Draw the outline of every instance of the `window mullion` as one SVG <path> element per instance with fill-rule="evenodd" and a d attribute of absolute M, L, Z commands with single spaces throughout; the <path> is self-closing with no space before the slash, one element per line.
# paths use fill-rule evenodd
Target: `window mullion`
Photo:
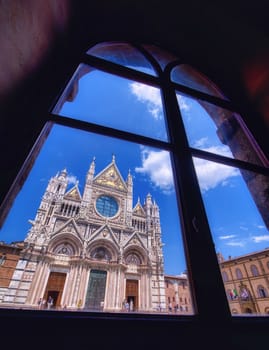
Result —
<path fill-rule="evenodd" d="M 102 135 L 111 136 L 111 137 L 134 142 L 139 143 L 153 147 L 169 150 L 171 149 L 170 143 L 145 136 L 136 134 L 129 132 L 113 128 L 97 124 L 86 121 L 74 119 L 70 117 L 62 116 L 60 113 L 59 115 L 51 113 L 49 116 L 49 120 L 54 123 L 89 132 L 91 132 Z"/>
<path fill-rule="evenodd" d="M 102 71 L 122 77 L 128 79 L 136 81 L 153 86 L 159 87 L 159 79 L 156 77 L 146 73 L 127 67 L 121 65 L 113 62 L 107 61 L 103 59 L 89 55 L 85 55 L 81 61 L 83 63 L 90 66 Z"/>
<path fill-rule="evenodd" d="M 162 92 L 165 111 L 167 118 L 167 125 L 172 145 L 173 151 L 171 155 L 173 167 L 175 175 L 175 185 L 178 195 L 183 236 L 186 251 L 186 255 L 190 284 L 193 290 L 194 298 L 194 304 L 200 317 L 204 318 L 219 317 L 221 318 L 230 316 L 229 308 L 226 297 L 211 234 L 199 188 L 198 182 L 193 164 L 192 158 L 184 128 L 175 92 L 168 80 L 168 78 L 164 77 L 163 88 Z"/>

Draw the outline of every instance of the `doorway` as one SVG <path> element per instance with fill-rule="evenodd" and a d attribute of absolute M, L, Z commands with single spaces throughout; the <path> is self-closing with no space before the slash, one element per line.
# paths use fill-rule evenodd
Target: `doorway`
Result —
<path fill-rule="evenodd" d="M 64 286 L 66 278 L 66 274 L 65 273 L 55 272 L 51 272 L 50 274 L 44 296 L 44 298 L 47 302 L 50 296 L 53 300 L 52 306 L 53 308 L 57 308 L 61 306 L 61 300 Z"/>
<path fill-rule="evenodd" d="M 126 294 L 125 292 L 126 297 L 125 297 L 127 301 L 129 304 L 130 311 L 134 311 L 138 309 L 138 280 L 127 279 L 126 282 Z"/>
<path fill-rule="evenodd" d="M 85 303 L 85 307 L 86 309 L 95 310 L 102 310 L 103 308 L 105 296 L 106 286 L 107 272 L 102 270 L 91 270 L 90 275 Z"/>

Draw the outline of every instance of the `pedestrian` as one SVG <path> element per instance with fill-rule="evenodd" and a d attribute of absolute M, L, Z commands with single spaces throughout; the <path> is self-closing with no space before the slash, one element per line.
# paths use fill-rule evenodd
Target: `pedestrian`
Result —
<path fill-rule="evenodd" d="M 168 309 L 169 307 L 169 312 L 172 312 L 172 303 L 169 303 Z"/>
<path fill-rule="evenodd" d="M 50 295 L 48 298 L 47 304 L 47 308 L 50 309 L 51 309 L 51 308 L 53 305 L 53 299 Z"/>
<path fill-rule="evenodd" d="M 133 311 L 134 307 L 133 303 L 133 299 L 131 299 L 130 302 L 130 311 Z"/>
<path fill-rule="evenodd" d="M 45 309 L 46 305 L 46 300 L 43 298 L 42 302 L 41 309 Z"/>
<path fill-rule="evenodd" d="M 125 305 L 125 309 L 128 313 L 129 311 L 129 305 L 128 301 L 126 301 Z"/>
<path fill-rule="evenodd" d="M 42 298 L 39 298 L 38 303 L 38 309 L 41 309 L 42 305 Z"/>

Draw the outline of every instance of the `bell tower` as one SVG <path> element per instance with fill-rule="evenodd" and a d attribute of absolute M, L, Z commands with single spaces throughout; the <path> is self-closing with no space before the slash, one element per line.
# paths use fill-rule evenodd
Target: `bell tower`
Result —
<path fill-rule="evenodd" d="M 50 179 L 44 194 L 42 198 L 34 220 L 28 220 L 33 225 L 28 234 L 25 241 L 29 243 L 38 242 L 41 244 L 45 242 L 45 233 L 50 231 L 50 228 L 53 224 L 54 213 L 58 208 L 61 203 L 66 190 L 68 183 L 67 171 L 68 170 L 64 169 L 55 176 Z"/>

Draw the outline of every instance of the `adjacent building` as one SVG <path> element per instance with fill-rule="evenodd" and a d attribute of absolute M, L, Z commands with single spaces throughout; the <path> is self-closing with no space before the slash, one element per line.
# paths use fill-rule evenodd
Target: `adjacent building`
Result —
<path fill-rule="evenodd" d="M 233 315 L 240 314 L 269 314 L 269 248 L 266 249 L 234 258 L 231 258 L 224 260 L 221 254 L 218 254 L 219 263 L 225 288 L 229 302 L 230 310 Z"/>
<path fill-rule="evenodd" d="M 166 311 L 176 314 L 189 315 L 194 313 L 192 300 L 191 293 L 188 280 L 187 275 L 183 273 L 184 274 L 178 275 L 165 275 L 165 284 L 167 307 Z"/>
<path fill-rule="evenodd" d="M 10 244 L 6 244 L 5 242 L 1 241 L 0 244 L 0 304 L 3 300 L 3 296 L 7 293 L 9 287 L 20 256 L 20 253 L 23 248 L 23 242 L 14 242 Z"/>

